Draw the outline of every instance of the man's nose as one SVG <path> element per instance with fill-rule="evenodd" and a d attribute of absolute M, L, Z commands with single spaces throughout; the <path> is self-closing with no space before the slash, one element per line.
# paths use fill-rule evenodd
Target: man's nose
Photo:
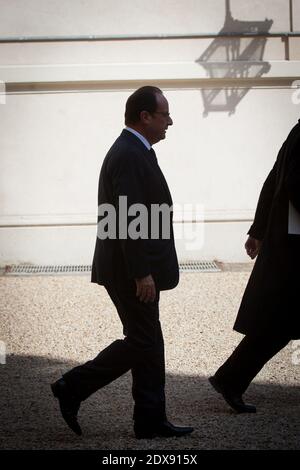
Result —
<path fill-rule="evenodd" d="M 169 126 L 173 125 L 173 121 L 171 117 L 169 115 L 168 124 Z"/>

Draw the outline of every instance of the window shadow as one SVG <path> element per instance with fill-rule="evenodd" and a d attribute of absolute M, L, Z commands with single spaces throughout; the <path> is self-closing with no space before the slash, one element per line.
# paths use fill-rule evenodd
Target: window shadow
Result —
<path fill-rule="evenodd" d="M 270 70 L 270 64 L 263 60 L 267 38 L 263 36 L 259 37 L 223 37 L 215 39 L 204 52 L 196 61 L 200 65 L 206 70 L 207 76 L 211 79 L 255 79 L 259 78 Z M 201 89 L 204 106 L 203 116 L 208 116 L 209 112 L 224 111 L 230 115 L 234 113 L 238 104 L 248 92 L 251 87 L 243 87 L 233 84 L 232 86 L 224 88 Z M 268 33 L 273 23 L 273 20 L 266 19 L 262 21 L 241 21 L 233 18 L 230 9 L 230 0 L 225 0 L 226 4 L 225 24 L 218 34 L 230 33 L 253 34 L 263 34 Z"/>
<path fill-rule="evenodd" d="M 169 419 L 175 423 L 195 426 L 195 433 L 180 439 L 135 440 L 133 433 L 131 416 L 133 408 L 131 393 L 131 375 L 128 373 L 93 395 L 81 405 L 79 420 L 84 433 L 81 438 L 73 434 L 65 424 L 58 410 L 58 402 L 53 397 L 50 390 L 50 384 L 64 372 L 77 364 L 67 361 L 42 357 L 9 355 L 6 364 L 0 366 L 0 445 L 1 449 L 178 449 L 300 449 L 299 434 L 300 429 L 299 416 L 299 387 L 293 387 L 255 382 L 251 385 L 247 394 L 247 400 L 255 403 L 259 409 L 256 415 L 238 415 L 231 411 L 227 405 L 211 387 L 206 377 L 189 375 L 167 374 L 167 399 Z"/>

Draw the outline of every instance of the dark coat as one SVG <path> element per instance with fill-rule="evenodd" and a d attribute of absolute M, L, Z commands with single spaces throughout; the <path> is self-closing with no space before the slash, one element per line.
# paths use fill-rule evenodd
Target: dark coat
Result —
<path fill-rule="evenodd" d="M 243 334 L 267 332 L 273 328 L 281 331 L 292 339 L 300 338 L 300 317 L 298 292 L 300 287 L 300 235 L 288 235 L 289 200 L 300 214 L 300 119 L 298 124 L 293 128 L 281 148 L 274 166 L 266 180 L 261 191 L 255 215 L 254 222 L 249 231 L 249 235 L 263 242 L 245 291 L 234 326 L 235 330 Z"/>
<path fill-rule="evenodd" d="M 172 200 L 167 183 L 158 165 L 155 154 L 148 150 L 142 142 L 131 132 L 124 130 L 110 149 L 105 158 L 100 172 L 98 198 L 98 206 L 108 203 L 114 206 L 118 215 L 119 207 L 119 196 L 127 196 L 127 207 L 137 203 L 146 205 L 150 215 L 151 204 L 165 204 L 172 207 Z M 177 257 L 175 249 L 172 223 L 173 215 L 171 210 L 170 217 L 170 235 L 167 239 L 162 237 L 160 232 L 158 239 L 151 239 L 151 219 L 149 219 L 149 239 L 139 238 L 135 240 L 130 238 L 122 239 L 119 235 L 119 226 L 117 222 L 117 238 L 113 239 L 109 238 L 101 239 L 97 236 L 92 269 L 92 282 L 104 285 L 114 281 L 116 277 L 132 280 L 152 274 L 156 285 L 159 290 L 172 289 L 178 284 L 179 272 Z M 127 227 L 134 218 L 128 217 Z M 99 222 L 102 217 L 97 217 Z"/>

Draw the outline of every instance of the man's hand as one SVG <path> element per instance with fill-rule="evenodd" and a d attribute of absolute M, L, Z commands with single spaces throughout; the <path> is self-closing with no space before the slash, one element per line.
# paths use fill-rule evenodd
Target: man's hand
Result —
<path fill-rule="evenodd" d="M 250 257 L 252 259 L 254 259 L 257 255 L 259 252 L 262 242 L 250 236 L 249 236 L 245 244 L 245 248 L 247 253 Z"/>
<path fill-rule="evenodd" d="M 151 274 L 143 278 L 135 279 L 136 284 L 137 288 L 136 295 L 139 299 L 140 301 L 145 303 L 154 301 L 156 297 L 156 290 L 154 281 L 152 276 Z"/>

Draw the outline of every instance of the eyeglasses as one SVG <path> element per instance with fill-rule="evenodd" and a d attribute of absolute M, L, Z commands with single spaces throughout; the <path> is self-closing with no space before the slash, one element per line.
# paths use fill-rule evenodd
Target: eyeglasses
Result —
<path fill-rule="evenodd" d="M 170 113 L 168 112 L 155 111 L 151 114 L 160 114 L 166 118 L 170 118 Z"/>

